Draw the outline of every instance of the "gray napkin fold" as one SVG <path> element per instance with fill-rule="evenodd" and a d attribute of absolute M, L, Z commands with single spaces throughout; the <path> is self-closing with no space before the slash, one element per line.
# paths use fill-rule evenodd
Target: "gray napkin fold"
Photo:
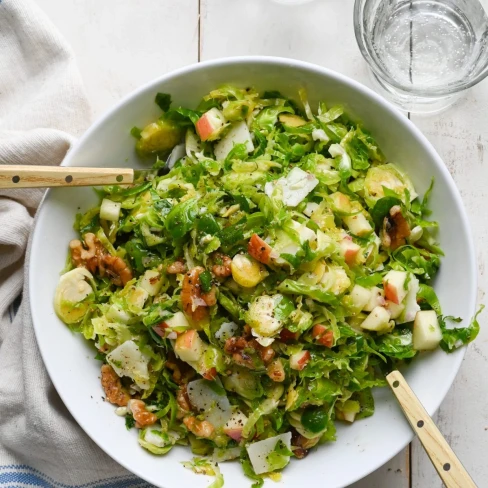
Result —
<path fill-rule="evenodd" d="M 45 370 L 34 335 L 29 305 L 28 281 L 29 237 L 34 221 L 35 212 L 44 192 L 37 189 L 0 190 L 0 487 L 40 486 L 45 487 L 142 487 L 150 485 L 125 470 L 105 454 L 89 439 L 75 422 L 59 398 Z M 90 118 L 90 110 L 72 53 L 51 23 L 31 0 L 0 0 L 0 164 L 24 164 L 59 165 L 79 135 L 87 128 Z M 50 236 L 46 236 L 45 245 L 49 245 Z"/>

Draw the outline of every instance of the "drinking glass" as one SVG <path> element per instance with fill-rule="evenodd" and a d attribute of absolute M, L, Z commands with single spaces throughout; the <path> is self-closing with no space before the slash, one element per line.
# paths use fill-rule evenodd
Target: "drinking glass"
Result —
<path fill-rule="evenodd" d="M 452 104 L 462 91 L 478 83 L 488 75 L 488 16 L 479 0 L 356 0 L 354 10 L 354 24 L 357 41 L 362 54 L 369 65 L 378 91 L 404 110 L 419 113 L 430 113 L 440 111 Z"/>

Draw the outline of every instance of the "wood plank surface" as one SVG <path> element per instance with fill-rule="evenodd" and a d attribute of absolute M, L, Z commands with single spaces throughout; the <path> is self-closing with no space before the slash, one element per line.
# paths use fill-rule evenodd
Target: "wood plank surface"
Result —
<path fill-rule="evenodd" d="M 446 164 L 461 193 L 469 217 L 477 248 L 478 268 L 478 302 L 486 303 L 486 291 L 488 287 L 488 276 L 485 269 L 488 258 L 488 213 L 486 209 L 488 202 L 488 114 L 486 110 L 488 103 L 488 81 L 486 80 L 464 94 L 456 105 L 439 115 L 427 116 L 411 116 L 412 121 L 419 127 L 432 143 Z M 488 395 L 488 383 L 485 378 L 488 365 L 488 332 L 485 312 L 480 317 L 481 332 L 475 342 L 469 346 L 459 374 L 434 420 L 479 487 L 487 486 L 488 469 L 484 454 L 488 452 L 488 411 L 486 407 Z M 418 441 L 414 441 L 412 448 L 412 488 L 439 488 L 443 486 L 429 460 Z"/>
<path fill-rule="evenodd" d="M 75 54 L 93 112 L 95 118 L 118 102 L 128 93 L 146 83 L 172 70 L 198 61 L 198 0 L 133 0 L 129 1 L 107 0 L 36 0 L 70 44 Z"/>

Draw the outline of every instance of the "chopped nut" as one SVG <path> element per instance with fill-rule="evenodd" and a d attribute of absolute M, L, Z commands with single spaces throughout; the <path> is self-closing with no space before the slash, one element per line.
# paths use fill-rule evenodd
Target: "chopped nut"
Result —
<path fill-rule="evenodd" d="M 176 394 L 176 398 L 179 409 L 179 413 L 178 417 L 181 418 L 186 414 L 192 410 L 190 401 L 188 395 L 187 390 L 187 386 L 183 384 L 178 390 Z"/>
<path fill-rule="evenodd" d="M 112 282 L 117 286 L 125 286 L 133 277 L 131 269 L 128 266 L 120 257 L 116 257 L 109 255 L 105 255 L 103 261 L 106 267 L 106 272 L 110 277 Z"/>
<path fill-rule="evenodd" d="M 84 235 L 85 250 L 81 241 L 76 239 L 71 241 L 69 245 L 71 252 L 72 263 L 77 267 L 85 267 L 94 275 L 97 270 L 101 277 L 108 275 L 113 283 L 117 286 L 123 286 L 132 279 L 132 272 L 125 261 L 118 257 L 112 256 L 108 254 L 99 240 L 93 233 L 88 233 Z"/>
<path fill-rule="evenodd" d="M 178 260 L 168 266 L 166 270 L 168 274 L 181 274 L 186 272 L 187 271 L 187 267 L 183 260 Z"/>
<path fill-rule="evenodd" d="M 101 369 L 101 382 L 107 399 L 111 404 L 117 405 L 121 407 L 125 407 L 130 399 L 129 395 L 122 386 L 121 381 L 119 377 L 115 372 L 111 366 L 104 364 Z"/>
<path fill-rule="evenodd" d="M 381 241 L 383 246 L 392 250 L 394 250 L 406 243 L 406 239 L 410 234 L 410 228 L 408 223 L 402 214 L 400 205 L 396 205 L 391 208 L 389 212 L 389 216 L 386 216 L 383 221 L 383 227 L 381 231 Z"/>
<path fill-rule="evenodd" d="M 136 422 L 136 428 L 141 428 L 149 425 L 153 425 L 158 420 L 156 415 L 148 411 L 144 402 L 145 401 L 132 399 L 127 404 L 128 408 L 131 412 Z"/>
<path fill-rule="evenodd" d="M 85 267 L 93 274 L 96 272 L 100 265 L 101 260 L 105 252 L 105 250 L 95 234 L 91 233 L 86 233 L 83 237 L 86 249 L 83 246 L 82 242 L 77 239 L 70 241 L 69 245 L 71 252 L 72 263 L 77 267 Z"/>
<path fill-rule="evenodd" d="M 282 382 L 284 381 L 286 376 L 284 368 L 282 363 L 280 359 L 276 359 L 268 365 L 267 369 L 267 373 L 268 375 L 273 381 L 278 382 Z"/>
<path fill-rule="evenodd" d="M 186 273 L 183 281 L 181 295 L 181 300 L 183 309 L 186 315 L 196 322 L 200 322 L 208 317 L 208 305 L 202 296 L 201 285 L 199 275 L 205 271 L 203 267 L 197 266 Z"/>
<path fill-rule="evenodd" d="M 190 432 L 194 433 L 198 437 L 208 438 L 212 437 L 215 430 L 214 426 L 209 422 L 204 420 L 202 421 L 197 420 L 195 417 L 191 416 L 183 419 L 183 422 Z"/>
<path fill-rule="evenodd" d="M 221 278 L 228 277 L 232 274 L 231 270 L 231 266 L 232 260 L 229 256 L 219 253 L 214 253 L 213 258 L 216 264 L 213 265 L 212 270 L 213 273 L 216 277 Z"/>

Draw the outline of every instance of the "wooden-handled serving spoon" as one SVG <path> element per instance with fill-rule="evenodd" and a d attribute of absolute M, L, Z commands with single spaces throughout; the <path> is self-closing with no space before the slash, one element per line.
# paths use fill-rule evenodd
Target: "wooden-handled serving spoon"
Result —
<path fill-rule="evenodd" d="M 129 185 L 143 177 L 157 174 L 158 170 L 153 169 L 141 170 L 135 170 L 131 168 L 96 168 L 84 167 L 50 166 L 8 165 L 0 165 L 0 188 L 37 188 L 83 186 L 100 186 L 118 184 Z M 185 144 L 177 144 L 169 155 L 164 166 L 159 169 L 169 170 L 180 159 L 186 155 Z"/>
<path fill-rule="evenodd" d="M 32 188 L 55 187 L 84 186 L 99 186 L 117 184 L 132 184 L 137 177 L 141 174 L 148 174 L 154 170 L 135 170 L 131 168 L 99 168 L 77 167 L 49 166 L 34 166 L 0 165 L 0 188 Z"/>
<path fill-rule="evenodd" d="M 402 374 L 398 371 L 393 371 L 386 378 L 404 413 L 423 446 L 439 475 L 447 488 L 477 488 L 474 482 L 436 426 L 417 397 L 409 386 Z"/>

